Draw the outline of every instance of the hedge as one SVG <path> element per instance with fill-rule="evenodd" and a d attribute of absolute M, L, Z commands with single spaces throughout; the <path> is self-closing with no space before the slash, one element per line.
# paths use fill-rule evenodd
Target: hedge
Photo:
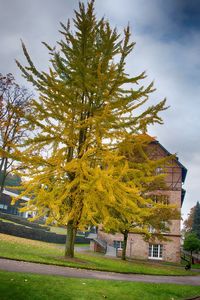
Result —
<path fill-rule="evenodd" d="M 29 239 L 42 241 L 51 243 L 64 244 L 65 244 L 66 240 L 66 235 L 62 235 L 47 231 L 39 229 L 33 228 L 29 228 L 22 225 L 18 225 L 6 222 L 4 222 L 0 220 L 0 233 L 2 233 L 12 235 Z M 91 240 L 84 237 L 77 236 L 75 240 L 76 243 L 85 244 L 89 244 Z"/>
<path fill-rule="evenodd" d="M 0 218 L 14 222 L 22 225 L 38 229 L 48 231 L 50 230 L 50 228 L 46 226 L 41 226 L 40 224 L 33 222 L 28 221 L 28 220 L 16 215 L 8 214 L 0 212 Z"/>

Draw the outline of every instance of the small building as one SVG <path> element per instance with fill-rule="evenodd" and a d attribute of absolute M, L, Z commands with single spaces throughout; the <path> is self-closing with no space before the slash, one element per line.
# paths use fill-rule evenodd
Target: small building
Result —
<path fill-rule="evenodd" d="M 20 216 L 24 218 L 28 218 L 29 217 L 29 213 L 27 212 L 20 212 L 19 210 L 23 205 L 25 203 L 30 199 L 26 197 L 23 197 L 17 201 L 14 205 L 11 205 L 12 199 L 14 197 L 18 197 L 19 195 L 15 193 L 4 189 L 0 198 L 0 212 L 16 215 Z"/>
<path fill-rule="evenodd" d="M 162 234 L 168 238 L 168 241 L 162 241 L 148 242 L 144 240 L 142 234 L 129 233 L 127 243 L 126 256 L 135 259 L 143 259 L 162 260 L 172 262 L 180 262 L 181 238 L 180 220 L 172 220 L 170 227 L 170 232 Z M 162 170 L 162 168 L 158 168 L 157 173 L 166 173 L 165 181 L 166 183 L 166 190 L 156 190 L 152 196 L 156 199 L 161 196 L 167 203 L 176 205 L 179 210 L 181 209 L 185 194 L 185 191 L 182 187 L 186 177 L 187 169 L 179 162 L 178 158 L 174 158 L 169 165 Z M 123 235 L 119 233 L 115 234 L 108 234 L 99 228 L 97 236 L 91 244 L 91 250 L 103 251 L 109 255 L 118 255 L 120 256 L 123 245 Z M 163 157 L 171 155 L 158 141 L 154 140 L 148 145 L 148 151 L 152 159 L 159 159 Z"/>

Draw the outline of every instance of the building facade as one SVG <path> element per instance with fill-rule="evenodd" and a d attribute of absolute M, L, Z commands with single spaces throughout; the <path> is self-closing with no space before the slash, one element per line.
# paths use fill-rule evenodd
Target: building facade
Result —
<path fill-rule="evenodd" d="M 2 194 L 0 198 L 0 212 L 10 214 L 16 215 L 20 216 L 24 218 L 28 218 L 29 214 L 28 212 L 20 212 L 20 209 L 29 199 L 25 197 L 23 197 L 19 200 L 13 205 L 11 205 L 12 199 L 14 197 L 18 197 L 19 195 L 15 193 L 4 189 Z"/>
<path fill-rule="evenodd" d="M 127 257 L 134 259 L 145 259 L 162 260 L 172 262 L 180 262 L 180 251 L 181 235 L 180 220 L 172 220 L 170 227 L 170 232 L 162 234 L 169 240 L 167 241 L 162 241 L 146 242 L 141 234 L 129 233 L 128 237 L 126 253 Z M 155 171 L 158 173 L 166 173 L 165 181 L 166 181 L 166 190 L 157 190 L 153 193 L 154 201 L 161 199 L 166 202 L 164 203 L 175 204 L 180 211 L 184 199 L 185 191 L 182 187 L 186 177 L 187 169 L 179 162 L 178 158 L 173 158 L 169 165 L 165 166 L 164 169 L 159 168 Z M 123 234 L 108 234 L 99 229 L 97 239 L 91 245 L 91 249 L 99 251 L 106 243 L 105 251 L 109 252 L 112 255 L 120 255 L 123 244 Z M 156 159 L 171 155 L 159 142 L 154 140 L 150 143 L 148 147 L 151 158 Z"/>

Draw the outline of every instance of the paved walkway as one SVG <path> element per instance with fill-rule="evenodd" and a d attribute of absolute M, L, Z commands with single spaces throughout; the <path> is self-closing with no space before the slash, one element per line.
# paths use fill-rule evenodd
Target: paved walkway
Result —
<path fill-rule="evenodd" d="M 200 286 L 200 276 L 156 276 L 148 275 L 126 274 L 116 273 L 110 272 L 96 271 L 81 269 L 66 267 L 57 266 L 34 263 L 19 261 L 4 259 L 0 259 L 0 270 L 4 270 L 14 272 L 23 272 L 40 274 L 55 275 L 76 278 L 88 278 L 95 279 L 114 280 L 127 281 L 140 282 L 163 283 L 172 283 L 186 285 L 193 285 Z"/>

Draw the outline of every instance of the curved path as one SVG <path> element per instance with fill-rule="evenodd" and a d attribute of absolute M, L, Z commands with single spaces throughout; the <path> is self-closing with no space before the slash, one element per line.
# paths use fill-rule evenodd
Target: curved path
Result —
<path fill-rule="evenodd" d="M 140 282 L 163 283 L 172 283 L 186 285 L 193 285 L 200 286 L 200 276 L 157 276 L 149 275 L 127 274 L 115 273 L 111 272 L 97 271 L 65 267 L 35 263 L 25 262 L 6 259 L 0 259 L 0 270 L 15 272 L 22 272 L 51 275 L 66 276 L 64 277 L 83 278 L 98 279 L 111 280 L 129 281 Z"/>

